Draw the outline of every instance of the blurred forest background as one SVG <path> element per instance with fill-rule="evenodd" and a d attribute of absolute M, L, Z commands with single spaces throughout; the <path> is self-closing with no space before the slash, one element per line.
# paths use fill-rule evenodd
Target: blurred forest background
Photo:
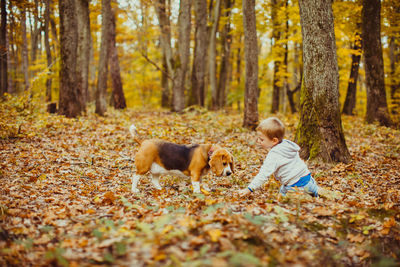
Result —
<path fill-rule="evenodd" d="M 7 76 L 2 75 L 2 93 L 18 94 L 28 91 L 31 96 L 38 97 L 42 103 L 58 102 L 60 97 L 60 74 L 63 57 L 60 53 L 60 48 L 65 40 L 59 35 L 63 28 L 59 16 L 73 16 L 76 21 L 66 22 L 75 25 L 76 51 L 75 64 L 78 72 L 82 74 L 82 101 L 89 106 L 96 101 L 96 91 L 105 92 L 103 97 L 115 107 L 150 108 L 164 107 L 179 111 L 191 105 L 199 105 L 213 110 L 228 107 L 240 111 L 244 109 L 245 85 L 244 34 L 242 0 L 193 1 L 191 7 L 181 5 L 179 1 L 168 0 L 148 1 L 104 1 L 72 0 L 53 1 L 49 0 L 11 1 L 2 0 L 2 35 L 2 74 L 5 67 L 3 63 L 6 57 Z M 258 84 L 259 96 L 258 107 L 261 112 L 297 112 L 300 101 L 300 88 L 303 70 L 302 62 L 302 42 L 299 5 L 296 0 L 275 0 L 271 1 L 258 1 L 255 6 L 258 54 Z M 365 116 L 367 101 L 365 69 L 362 59 L 361 32 L 362 1 L 340 1 L 333 1 L 334 28 L 339 76 L 339 86 L 341 109 L 344 113 Z M 381 25 L 380 29 L 385 76 L 385 87 L 389 111 L 393 115 L 398 114 L 400 93 L 399 40 L 400 3 L 395 0 L 384 0 L 381 4 Z M 173 100 L 173 94 L 183 94 L 183 100 Z M 102 17 L 106 18 L 106 27 L 102 30 Z M 64 25 L 65 31 L 69 31 L 68 25 Z"/>

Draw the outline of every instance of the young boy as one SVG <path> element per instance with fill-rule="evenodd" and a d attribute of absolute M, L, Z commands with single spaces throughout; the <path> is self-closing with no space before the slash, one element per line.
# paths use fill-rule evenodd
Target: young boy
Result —
<path fill-rule="evenodd" d="M 275 178 L 280 181 L 282 185 L 280 189 L 280 193 L 285 196 L 288 191 L 295 191 L 295 188 L 302 190 L 313 196 L 318 196 L 318 192 L 319 188 L 310 173 L 306 165 L 299 155 L 300 146 L 291 141 L 284 139 L 285 128 L 283 123 L 276 117 L 270 117 L 270 118 L 263 120 L 257 128 L 257 132 L 258 136 L 257 140 L 264 149 L 270 149 L 259 172 L 248 186 L 248 187 L 239 191 L 239 195 L 242 197 L 249 194 L 263 185 L 269 178 L 271 174 L 274 174 Z"/>

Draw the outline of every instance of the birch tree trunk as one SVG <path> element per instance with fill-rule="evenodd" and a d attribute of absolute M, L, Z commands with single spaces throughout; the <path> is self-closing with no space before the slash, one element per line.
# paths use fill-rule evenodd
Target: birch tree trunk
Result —
<path fill-rule="evenodd" d="M 107 109 L 107 103 L 106 99 L 107 95 L 107 86 L 108 66 L 108 62 L 110 47 L 110 39 L 111 19 L 111 0 L 102 0 L 102 23 L 101 36 L 100 55 L 98 73 L 98 80 L 96 92 L 96 108 L 95 112 L 103 117 Z"/>
<path fill-rule="evenodd" d="M 59 102 L 59 114 L 69 117 L 76 117 L 84 111 L 83 94 L 81 84 L 80 76 L 77 72 L 78 35 L 78 31 L 76 17 L 76 9 L 75 0 L 59 0 L 60 24 L 60 55 L 61 59 L 60 64 L 60 79 Z"/>
<path fill-rule="evenodd" d="M 195 0 L 194 2 L 196 27 L 195 32 L 195 46 L 193 63 L 191 83 L 192 83 L 192 88 L 190 104 L 196 104 L 200 106 L 205 106 L 205 86 L 206 88 L 205 79 L 206 70 L 207 54 L 208 43 L 207 24 L 207 0 Z"/>
<path fill-rule="evenodd" d="M 185 107 L 186 102 L 185 97 L 185 86 L 189 63 L 190 49 L 190 41 L 191 19 L 191 0 L 180 0 L 180 8 L 178 20 L 179 33 L 178 42 L 179 61 L 177 65 L 176 73 L 176 77 L 174 77 L 174 85 L 175 85 L 172 89 L 172 111 L 181 112 Z"/>
<path fill-rule="evenodd" d="M 381 8 L 380 0 L 363 0 L 362 19 L 362 33 L 365 68 L 367 93 L 367 103 L 366 122 L 369 123 L 378 122 L 382 125 L 389 126 L 392 124 L 388 110 L 386 97 L 383 60 L 381 39 L 380 35 L 381 29 L 380 22 L 381 18 L 380 14 Z"/>
<path fill-rule="evenodd" d="M 255 7 L 255 0 L 248 0 L 242 2 L 243 10 L 243 21 L 245 37 L 245 87 L 244 110 L 244 116 L 243 127 L 255 129 L 258 123 L 258 57 L 257 34 L 256 30 Z"/>
<path fill-rule="evenodd" d="M 296 140 L 302 149 L 300 155 L 304 158 L 314 159 L 319 158 L 326 162 L 347 162 L 351 159 L 346 145 L 341 122 L 339 102 L 339 79 L 335 39 L 333 20 L 332 4 L 331 0 L 323 0 L 319 1 L 309 0 L 299 0 L 301 24 L 302 29 L 303 47 L 304 76 L 301 90 L 300 113 L 300 119 L 296 134 Z"/>
<path fill-rule="evenodd" d="M 111 31 L 111 35 L 110 39 L 111 43 L 110 48 L 110 74 L 113 88 L 112 93 L 112 101 L 114 108 L 118 109 L 122 109 L 126 108 L 126 102 L 123 90 L 122 80 L 121 79 L 119 62 L 118 53 L 116 45 L 116 16 L 115 11 L 116 10 L 112 9 L 111 24 L 112 26 L 110 30 Z"/>
<path fill-rule="evenodd" d="M 216 52 L 217 54 L 216 47 L 216 35 L 218 28 L 220 14 L 220 10 L 221 0 L 216 0 L 215 5 L 213 9 L 213 13 L 211 21 L 211 27 L 209 47 L 209 69 L 210 85 L 212 100 L 212 109 L 217 109 L 218 105 L 218 94 L 217 90 L 216 69 L 217 65 L 216 60 Z"/>
<path fill-rule="evenodd" d="M 7 88 L 8 86 L 7 67 L 8 69 L 7 60 L 8 51 L 7 46 L 7 19 L 6 4 L 6 0 L 1 0 L 0 6 L 1 12 L 1 16 L 0 37 L 0 97 L 2 97 L 4 93 L 8 92 Z"/>

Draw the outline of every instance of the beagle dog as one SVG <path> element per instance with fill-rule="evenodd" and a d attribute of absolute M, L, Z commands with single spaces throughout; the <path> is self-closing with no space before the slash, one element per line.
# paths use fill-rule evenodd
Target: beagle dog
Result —
<path fill-rule="evenodd" d="M 172 143 L 157 139 L 151 139 L 143 140 L 139 137 L 135 125 L 131 125 L 129 130 L 134 140 L 141 146 L 135 156 L 136 173 L 132 179 L 132 191 L 138 193 L 137 185 L 142 175 L 150 172 L 152 177 L 152 183 L 156 189 L 161 190 L 162 188 L 159 182 L 159 176 L 163 174 L 167 174 L 184 177 L 190 177 L 194 193 L 200 193 L 200 186 L 201 176 L 207 173 L 209 169 L 218 176 L 230 176 L 233 172 L 233 156 L 226 149 L 222 148 L 218 145 L 206 144 L 196 145 L 198 144 L 188 146 Z"/>

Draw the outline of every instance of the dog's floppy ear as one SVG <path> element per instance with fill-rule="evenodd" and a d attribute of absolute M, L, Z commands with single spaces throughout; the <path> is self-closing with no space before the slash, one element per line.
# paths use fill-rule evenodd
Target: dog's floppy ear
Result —
<path fill-rule="evenodd" d="M 234 158 L 232 154 L 230 153 L 231 158 L 231 162 L 230 163 L 229 162 L 232 173 L 235 173 L 234 166 Z"/>
<path fill-rule="evenodd" d="M 217 176 L 221 176 L 223 171 L 222 159 L 222 155 L 219 150 L 215 151 L 214 151 L 210 157 L 209 164 L 211 168 L 211 169 Z"/>

